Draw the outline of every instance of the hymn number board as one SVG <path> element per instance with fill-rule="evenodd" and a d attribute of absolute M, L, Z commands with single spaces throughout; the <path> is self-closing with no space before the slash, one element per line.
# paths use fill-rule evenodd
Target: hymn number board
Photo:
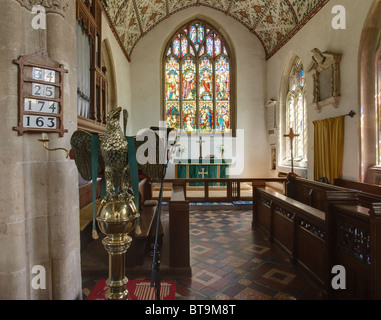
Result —
<path fill-rule="evenodd" d="M 41 51 L 34 55 L 24 56 L 14 62 L 19 65 L 19 126 L 13 129 L 19 131 L 19 135 L 23 135 L 25 131 L 36 132 L 58 132 L 62 137 L 66 131 L 63 126 L 63 77 L 67 70 L 63 69 L 63 66 L 49 58 L 46 51 Z"/>

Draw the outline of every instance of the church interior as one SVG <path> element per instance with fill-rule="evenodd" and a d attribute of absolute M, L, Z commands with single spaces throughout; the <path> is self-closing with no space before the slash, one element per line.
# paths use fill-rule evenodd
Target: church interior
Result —
<path fill-rule="evenodd" d="M 3 114 L 0 118 L 0 135 L 2 139 L 0 195 L 0 300 L 85 300 L 93 297 L 102 279 L 103 298 L 121 299 L 126 297 L 125 286 L 136 281 L 164 280 L 161 289 L 174 283 L 173 300 L 379 300 L 381 296 L 381 0 L 128 0 L 0 0 L 0 73 L 5 80 L 0 85 L 0 97 Z M 140 300 L 136 289 L 130 289 L 129 296 Z"/>

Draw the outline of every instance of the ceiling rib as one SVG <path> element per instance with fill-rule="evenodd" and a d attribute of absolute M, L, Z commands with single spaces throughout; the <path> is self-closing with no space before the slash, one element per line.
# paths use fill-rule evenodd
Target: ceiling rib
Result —
<path fill-rule="evenodd" d="M 292 14 L 293 15 L 295 24 L 298 25 L 298 20 L 297 15 L 295 11 L 293 6 L 291 4 L 289 0 L 284 0 L 287 4 L 289 7 Z"/>
<path fill-rule="evenodd" d="M 139 29 L 141 33 L 140 38 L 139 36 L 139 40 L 145 33 L 142 27 L 141 19 L 138 9 L 137 5 L 135 0 L 131 0 L 133 4 L 134 8 L 138 23 Z"/>

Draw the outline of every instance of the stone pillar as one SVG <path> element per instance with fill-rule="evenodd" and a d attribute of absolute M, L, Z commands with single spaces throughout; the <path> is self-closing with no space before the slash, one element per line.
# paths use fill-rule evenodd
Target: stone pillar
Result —
<path fill-rule="evenodd" d="M 65 128 L 70 131 L 61 139 L 57 134 L 49 134 L 49 148 L 60 147 L 70 148 L 70 136 L 76 128 L 76 87 L 75 2 L 66 0 L 57 2 L 48 1 L 0 0 L 0 7 L 3 17 L 0 21 L 0 77 L 5 80 L 0 82 L 0 103 L 2 107 L 2 115 L 0 119 L 0 134 L 2 141 L 2 150 L 0 157 L 0 299 L 81 299 L 80 237 L 79 221 L 78 177 L 75 165 L 62 151 L 54 152 L 47 152 L 38 140 L 42 134 L 29 133 L 19 136 L 12 128 L 18 124 L 18 67 L 11 62 L 23 55 L 35 53 L 41 49 L 46 49 L 51 58 L 62 63 L 69 72 L 65 77 L 64 108 Z M 31 11 L 33 4 L 43 4 L 46 8 L 47 28 L 36 30 L 32 28 L 32 20 L 35 15 Z M 42 265 L 46 271 L 46 289 L 34 289 L 31 284 L 33 277 L 32 268 L 36 265 Z"/>
<path fill-rule="evenodd" d="M 49 236 L 52 277 L 52 299 L 76 299 L 82 290 L 80 262 L 80 238 L 78 182 L 78 172 L 74 161 L 65 159 L 65 152 L 49 152 L 48 173 L 49 173 L 48 186 Z M 75 1 L 68 2 L 63 15 L 52 12 L 47 12 L 47 50 L 51 58 L 62 63 L 69 71 L 65 78 L 64 107 L 64 127 L 69 131 L 62 139 L 57 134 L 48 135 L 51 140 L 50 147 L 64 147 L 70 150 L 70 137 L 77 128 L 77 80 L 76 61 L 77 57 L 76 46 L 76 14 Z M 58 185 L 57 181 L 62 181 Z"/>
<path fill-rule="evenodd" d="M 361 122 L 361 138 L 360 142 L 361 146 L 360 150 L 361 154 L 360 172 L 361 180 L 370 183 L 378 183 L 373 175 L 372 170 L 368 170 L 377 165 L 377 151 L 375 147 L 378 144 L 377 139 L 377 125 L 375 117 L 376 112 L 375 89 L 376 74 L 375 65 L 376 54 L 379 43 L 379 36 L 381 28 L 381 22 L 380 18 L 381 12 L 381 0 L 374 0 L 363 29 L 360 44 L 360 51 L 359 55 L 360 63 L 361 110 L 359 116 L 363 115 Z"/>

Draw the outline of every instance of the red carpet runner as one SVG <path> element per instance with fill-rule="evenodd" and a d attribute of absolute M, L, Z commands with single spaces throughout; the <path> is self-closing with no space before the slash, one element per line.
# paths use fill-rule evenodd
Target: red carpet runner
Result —
<path fill-rule="evenodd" d="M 126 286 L 129 292 L 129 300 L 155 300 L 155 288 L 150 288 L 150 281 L 138 280 L 129 280 Z M 161 281 L 160 300 L 175 300 L 176 285 L 176 281 Z M 105 300 L 105 293 L 108 289 L 105 279 L 99 280 L 89 296 L 88 296 L 87 300 Z"/>

